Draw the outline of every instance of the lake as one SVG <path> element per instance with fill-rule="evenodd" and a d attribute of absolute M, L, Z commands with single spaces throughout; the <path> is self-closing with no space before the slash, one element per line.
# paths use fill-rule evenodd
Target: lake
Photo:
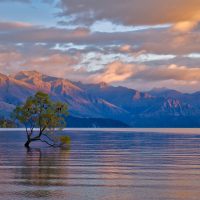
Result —
<path fill-rule="evenodd" d="M 71 129 L 64 133 L 71 136 L 71 143 L 70 148 L 65 149 L 53 148 L 46 146 L 45 144 L 33 143 L 32 148 L 28 151 L 24 147 L 25 133 L 21 131 L 0 131 L 0 199 L 4 200 L 51 199 L 61 200 L 65 199 L 70 200 L 176 200 L 200 200 L 200 129 L 193 132 L 188 129 L 178 129 L 177 133 L 159 130 L 155 133 L 143 130 L 132 131 L 127 129 L 123 131 L 113 129 L 100 131 L 101 130 L 83 131 Z"/>

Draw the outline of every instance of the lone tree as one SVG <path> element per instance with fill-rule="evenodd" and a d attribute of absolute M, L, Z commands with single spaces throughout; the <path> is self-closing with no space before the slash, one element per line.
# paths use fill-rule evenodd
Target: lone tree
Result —
<path fill-rule="evenodd" d="M 66 128 L 66 123 L 65 119 L 68 114 L 68 108 L 66 104 L 61 102 L 53 102 L 48 95 L 48 94 L 42 92 L 38 92 L 33 96 L 28 97 L 25 103 L 21 106 L 17 106 L 13 112 L 13 117 L 19 121 L 21 123 L 25 125 L 27 137 L 27 140 L 25 144 L 25 147 L 29 148 L 30 143 L 34 141 L 39 141 L 44 142 L 53 147 L 60 146 L 67 142 L 70 138 L 64 136 L 60 138 L 59 144 L 52 139 L 47 133 L 54 133 L 56 129 L 60 129 L 62 130 L 65 126 Z M 36 135 L 34 132 L 34 128 L 39 128 L 39 131 Z"/>

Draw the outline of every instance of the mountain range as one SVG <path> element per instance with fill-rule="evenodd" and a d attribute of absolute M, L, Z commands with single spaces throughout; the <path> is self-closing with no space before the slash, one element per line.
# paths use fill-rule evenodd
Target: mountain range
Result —
<path fill-rule="evenodd" d="M 200 127 L 200 92 L 196 92 L 191 94 L 182 93 L 178 91 L 165 88 L 155 88 L 148 92 L 144 92 L 120 86 L 116 87 L 105 83 L 93 84 L 87 84 L 79 82 L 75 82 L 65 79 L 45 75 L 35 71 L 23 71 L 11 76 L 0 74 L 0 116 L 9 118 L 10 114 L 16 105 L 22 104 L 28 96 L 33 95 L 39 90 L 48 93 L 53 100 L 59 100 L 67 103 L 69 107 L 70 116 L 68 119 L 68 126 L 73 127 Z"/>

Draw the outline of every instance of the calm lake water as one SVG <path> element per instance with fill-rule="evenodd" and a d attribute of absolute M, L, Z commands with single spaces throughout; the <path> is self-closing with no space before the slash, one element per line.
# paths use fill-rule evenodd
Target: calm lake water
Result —
<path fill-rule="evenodd" d="M 89 131 L 91 132 L 67 131 L 65 133 L 71 136 L 71 144 L 70 149 L 56 149 L 48 147 L 44 144 L 33 144 L 32 150 L 28 151 L 22 146 L 25 140 L 25 134 L 22 132 L 0 132 L 0 199 L 5 200 L 50 199 L 59 200 L 63 199 L 72 200 L 200 200 L 200 134 L 181 134 L 180 129 L 178 134 L 172 133 L 159 133 L 121 132 L 108 131 L 101 132 Z"/>

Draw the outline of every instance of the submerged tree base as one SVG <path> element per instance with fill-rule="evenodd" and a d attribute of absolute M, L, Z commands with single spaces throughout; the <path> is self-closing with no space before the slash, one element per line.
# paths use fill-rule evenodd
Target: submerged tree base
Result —
<path fill-rule="evenodd" d="M 27 148 L 31 148 L 30 147 L 29 144 L 30 146 L 30 141 L 28 141 L 23 145 Z"/>
<path fill-rule="evenodd" d="M 50 137 L 46 134 L 43 134 L 43 136 L 45 136 L 47 140 L 43 139 L 42 139 L 40 135 L 33 138 L 29 138 L 24 145 L 26 148 L 30 148 L 30 144 L 34 141 L 39 141 L 45 143 L 50 146 L 53 147 L 62 147 L 68 145 L 66 146 L 70 145 L 70 137 L 68 136 L 62 136 L 59 138 L 59 142 L 56 142 Z"/>

